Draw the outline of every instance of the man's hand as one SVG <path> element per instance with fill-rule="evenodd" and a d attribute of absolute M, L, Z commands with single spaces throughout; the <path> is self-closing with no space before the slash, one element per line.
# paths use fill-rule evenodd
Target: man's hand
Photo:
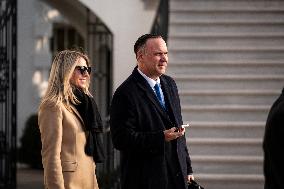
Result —
<path fill-rule="evenodd" d="M 187 182 L 189 182 L 190 184 L 191 180 L 194 180 L 194 176 L 192 175 L 188 175 L 187 178 Z"/>
<path fill-rule="evenodd" d="M 176 127 L 171 127 L 173 128 L 164 131 L 165 140 L 168 142 L 172 140 L 174 140 L 178 138 L 179 138 L 179 137 L 184 135 L 184 130 L 181 132 L 176 132 Z"/>
<path fill-rule="evenodd" d="M 183 136 L 185 132 L 185 128 L 184 127 L 180 127 L 175 129 L 177 130 L 175 131 L 182 133 Z"/>

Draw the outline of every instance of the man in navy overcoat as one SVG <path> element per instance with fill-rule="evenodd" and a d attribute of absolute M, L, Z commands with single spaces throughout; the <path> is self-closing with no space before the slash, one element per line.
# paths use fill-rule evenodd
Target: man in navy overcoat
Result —
<path fill-rule="evenodd" d="M 168 62 L 168 52 L 166 44 L 160 35 L 145 34 L 136 41 L 134 48 L 138 65 L 134 69 L 132 73 L 117 89 L 113 97 L 110 112 L 110 126 L 113 143 L 115 148 L 121 151 L 121 189 L 187 189 L 187 182 L 194 179 L 189 155 L 184 134 L 184 129 L 180 127 L 183 123 L 181 113 L 181 107 L 177 87 L 174 81 L 171 77 L 164 75 Z"/>

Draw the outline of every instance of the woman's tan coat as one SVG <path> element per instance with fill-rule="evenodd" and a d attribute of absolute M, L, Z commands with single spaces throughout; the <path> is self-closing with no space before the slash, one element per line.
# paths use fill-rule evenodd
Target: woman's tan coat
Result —
<path fill-rule="evenodd" d="M 82 119 L 76 109 L 72 107 L 72 111 L 68 111 L 62 103 L 60 105 L 48 106 L 43 106 L 39 112 L 39 126 L 41 134 L 42 148 L 42 159 L 44 170 L 44 182 L 45 188 L 52 189 L 98 189 L 97 179 L 95 173 L 95 164 L 92 157 L 85 155 L 84 149 L 86 142 L 86 132 L 84 131 L 84 127 Z"/>

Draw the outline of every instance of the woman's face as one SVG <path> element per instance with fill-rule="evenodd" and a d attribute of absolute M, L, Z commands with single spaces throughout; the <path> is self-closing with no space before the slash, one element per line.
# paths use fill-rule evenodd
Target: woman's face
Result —
<path fill-rule="evenodd" d="M 78 59 L 74 71 L 70 80 L 71 83 L 76 86 L 83 89 L 87 87 L 89 85 L 87 85 L 90 78 L 90 73 L 88 71 L 89 68 L 88 67 L 85 59 L 81 57 L 79 58 Z"/>

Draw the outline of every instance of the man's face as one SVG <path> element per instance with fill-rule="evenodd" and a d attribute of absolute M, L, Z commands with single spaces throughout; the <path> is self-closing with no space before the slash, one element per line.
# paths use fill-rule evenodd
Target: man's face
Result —
<path fill-rule="evenodd" d="M 161 38 L 151 38 L 153 39 L 148 39 L 145 46 L 145 53 L 142 52 L 142 53 L 138 55 L 138 66 L 141 71 L 146 75 L 151 78 L 155 80 L 163 74 L 165 73 L 167 67 L 168 61 L 168 52 L 167 47 L 165 41 Z"/>

